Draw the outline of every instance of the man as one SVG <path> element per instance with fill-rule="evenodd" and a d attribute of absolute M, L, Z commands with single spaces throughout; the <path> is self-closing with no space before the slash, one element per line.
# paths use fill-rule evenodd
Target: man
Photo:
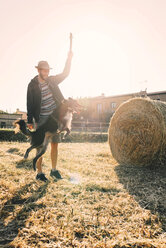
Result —
<path fill-rule="evenodd" d="M 36 128 L 37 128 L 45 122 L 49 116 L 57 106 L 61 103 L 64 98 L 58 86 L 58 84 L 62 82 L 70 73 L 71 61 L 73 54 L 71 50 L 68 53 L 68 55 L 63 72 L 54 76 L 49 76 L 50 69 L 49 65 L 47 61 L 40 61 L 36 67 L 38 71 L 38 75 L 35 76 L 28 85 L 27 94 L 27 125 L 29 129 L 33 129 L 34 123 Z M 60 134 L 55 134 L 51 141 L 51 156 L 52 168 L 50 174 L 53 177 L 61 179 L 62 178 L 60 172 L 56 168 L 57 164 L 58 152 L 58 144 L 61 140 L 60 138 Z M 42 171 L 42 157 L 40 157 L 37 162 L 37 172 L 36 179 L 44 181 L 48 181 L 45 175 Z"/>

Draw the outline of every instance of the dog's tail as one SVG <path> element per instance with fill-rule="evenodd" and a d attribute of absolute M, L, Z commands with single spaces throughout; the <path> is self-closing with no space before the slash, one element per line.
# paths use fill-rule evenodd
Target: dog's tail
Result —
<path fill-rule="evenodd" d="M 30 130 L 28 130 L 26 124 L 24 120 L 20 119 L 21 120 L 16 120 L 13 124 L 16 126 L 14 130 L 16 134 L 17 133 L 20 132 L 20 131 L 27 136 L 31 136 L 32 135 Z"/>

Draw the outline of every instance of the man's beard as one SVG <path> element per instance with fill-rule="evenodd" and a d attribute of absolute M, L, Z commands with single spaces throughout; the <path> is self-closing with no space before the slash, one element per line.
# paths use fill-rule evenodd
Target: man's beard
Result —
<path fill-rule="evenodd" d="M 40 76 L 42 79 L 42 80 L 46 80 L 45 79 L 42 75 L 41 73 Z"/>

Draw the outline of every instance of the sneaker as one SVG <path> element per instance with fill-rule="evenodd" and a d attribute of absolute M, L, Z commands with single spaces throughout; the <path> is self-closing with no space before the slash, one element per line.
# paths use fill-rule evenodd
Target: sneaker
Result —
<path fill-rule="evenodd" d="M 58 179 L 62 179 L 61 175 L 58 170 L 52 171 L 54 170 L 51 170 L 50 175 L 50 176 L 55 177 Z"/>
<path fill-rule="evenodd" d="M 37 174 L 36 177 L 37 180 L 45 181 L 49 180 L 45 177 L 45 174 L 43 173 L 39 173 L 41 174 Z"/>

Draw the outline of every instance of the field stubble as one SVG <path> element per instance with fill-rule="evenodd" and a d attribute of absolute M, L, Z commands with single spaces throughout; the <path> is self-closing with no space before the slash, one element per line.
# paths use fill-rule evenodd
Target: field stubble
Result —
<path fill-rule="evenodd" d="M 110 248 L 127 247 L 166 247 L 166 196 L 165 192 L 166 186 L 166 170 L 162 167 L 155 168 L 124 166 L 117 164 L 112 157 L 107 143 L 62 143 L 59 147 L 59 152 L 58 167 L 64 179 L 62 180 L 55 180 L 49 176 L 51 166 L 50 155 L 50 145 L 44 156 L 43 165 L 43 170 L 49 179 L 48 183 L 40 182 L 35 180 L 35 174 L 32 169 L 32 159 L 36 151 L 32 151 L 28 159 L 24 160 L 23 155 L 28 145 L 27 143 L 7 142 L 0 142 L 0 247 L 84 247 L 106 247 Z"/>

